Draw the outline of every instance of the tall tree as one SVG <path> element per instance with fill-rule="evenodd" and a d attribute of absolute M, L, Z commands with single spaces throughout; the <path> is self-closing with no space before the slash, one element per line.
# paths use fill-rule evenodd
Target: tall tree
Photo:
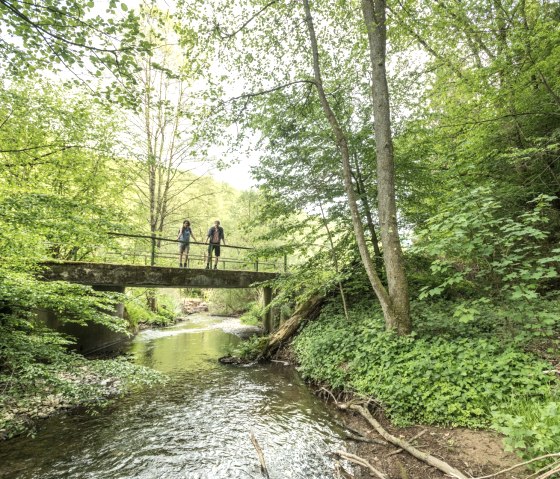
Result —
<path fill-rule="evenodd" d="M 378 275 L 366 241 L 362 219 L 359 211 L 356 191 L 353 182 L 351 161 L 347 135 L 343 129 L 332 108 L 324 88 L 320 63 L 318 43 L 310 7 L 309 0 L 303 0 L 313 60 L 314 83 L 325 115 L 333 131 L 342 160 L 345 191 L 352 217 L 352 222 L 360 254 L 369 279 L 382 307 L 387 328 L 394 330 L 401 334 L 408 334 L 411 330 L 408 293 L 397 226 L 394 180 L 394 172 L 388 103 L 388 93 L 384 67 L 385 36 L 384 30 L 380 30 L 374 44 L 376 49 L 380 49 L 381 57 L 373 60 L 382 62 L 382 70 L 374 70 L 374 90 L 380 89 L 383 96 L 378 102 L 374 101 L 374 111 L 383 123 L 379 129 L 377 123 L 375 129 L 377 146 L 378 182 L 378 198 L 384 261 L 388 279 L 388 289 L 384 286 Z"/>
<path fill-rule="evenodd" d="M 195 49 L 196 39 L 177 47 L 179 39 L 176 33 L 177 22 L 170 14 L 159 10 L 154 6 L 144 8 L 142 15 L 147 38 L 157 47 L 152 54 L 140 60 L 141 69 L 136 78 L 140 90 L 141 100 L 138 113 L 131 121 L 132 149 L 131 153 L 137 160 L 136 184 L 139 202 L 146 209 L 149 231 L 155 234 L 163 233 L 171 218 L 193 198 L 188 195 L 190 187 L 203 176 L 195 171 L 189 179 L 185 179 L 185 172 L 200 169 L 201 158 L 197 151 L 195 126 L 193 120 L 197 107 L 193 85 L 203 66 L 203 54 Z"/>
<path fill-rule="evenodd" d="M 372 92 L 375 141 L 376 141 L 378 208 L 380 220 L 380 233 L 383 246 L 383 256 L 387 277 L 388 293 L 393 311 L 391 317 L 386 316 L 389 329 L 395 329 L 401 333 L 411 332 L 411 324 L 409 306 L 408 287 L 398 229 L 397 213 L 395 193 L 395 171 L 391 124 L 390 104 L 386 70 L 386 46 L 387 42 L 386 9 L 385 0 L 362 0 L 362 9 L 368 34 L 369 50 L 372 69 Z"/>

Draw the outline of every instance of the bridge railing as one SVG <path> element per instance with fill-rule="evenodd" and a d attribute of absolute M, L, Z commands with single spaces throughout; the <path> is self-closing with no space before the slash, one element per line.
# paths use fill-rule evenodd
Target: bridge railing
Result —
<path fill-rule="evenodd" d="M 152 235 L 116 233 L 109 233 L 112 237 L 111 246 L 103 245 L 89 245 L 85 247 L 70 246 L 57 243 L 49 243 L 48 248 L 51 258 L 95 262 L 173 267 L 179 267 L 179 240 Z M 218 269 L 272 272 L 287 271 L 288 265 L 286 256 L 272 260 L 259 258 L 257 250 L 247 247 L 221 244 L 221 254 L 218 261 Z M 195 241 L 191 241 L 189 251 L 187 268 L 205 268 L 208 261 L 208 244 Z M 211 263 L 212 268 L 215 262 L 213 257 Z"/>

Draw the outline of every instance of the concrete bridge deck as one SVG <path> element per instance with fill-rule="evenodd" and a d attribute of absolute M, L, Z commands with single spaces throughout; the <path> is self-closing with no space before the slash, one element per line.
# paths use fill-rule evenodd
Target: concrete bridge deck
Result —
<path fill-rule="evenodd" d="M 58 280 L 110 288 L 117 287 L 176 288 L 244 288 L 276 278 L 278 273 L 246 271 L 195 269 L 172 267 L 115 264 L 107 263 L 69 262 L 56 262 L 52 261 L 41 263 L 46 267 L 42 274 L 43 280 L 54 281 Z"/>

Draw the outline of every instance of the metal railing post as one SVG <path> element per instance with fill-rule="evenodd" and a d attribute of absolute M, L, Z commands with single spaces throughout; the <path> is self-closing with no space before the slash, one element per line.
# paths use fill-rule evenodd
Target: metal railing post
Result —
<path fill-rule="evenodd" d="M 156 237 L 154 233 L 152 233 L 151 238 L 151 266 L 153 266 L 155 265 L 156 245 Z"/>

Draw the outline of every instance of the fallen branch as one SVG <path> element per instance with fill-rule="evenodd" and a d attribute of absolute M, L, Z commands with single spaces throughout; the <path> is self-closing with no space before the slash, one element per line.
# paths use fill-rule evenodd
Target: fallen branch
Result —
<path fill-rule="evenodd" d="M 315 394 L 317 394 L 323 391 L 327 393 L 333 400 L 335 404 L 338 404 L 338 402 L 334 396 L 332 392 L 324 387 L 322 387 L 317 391 L 315 391 Z"/>
<path fill-rule="evenodd" d="M 317 317 L 320 311 L 325 298 L 321 296 L 315 296 L 299 306 L 290 319 L 283 323 L 277 331 L 270 335 L 268 342 L 259 355 L 257 359 L 266 358 L 270 358 L 273 353 L 282 345 L 294 335 L 302 324 Z"/>
<path fill-rule="evenodd" d="M 375 444 L 383 446 L 387 446 L 389 444 L 385 441 L 384 441 L 372 438 L 372 439 L 364 437 L 364 436 L 353 434 L 349 431 L 345 431 L 344 433 L 347 440 L 352 440 L 354 441 L 367 443 L 371 444 Z"/>
<path fill-rule="evenodd" d="M 354 476 L 349 473 L 341 466 L 340 462 L 336 461 L 334 468 L 334 473 L 336 478 L 339 479 L 353 479 Z"/>
<path fill-rule="evenodd" d="M 427 430 L 423 430 L 411 438 L 408 442 L 411 444 L 416 440 L 422 436 L 427 432 Z M 400 448 L 396 450 L 391 452 L 392 453 L 387 454 L 387 457 L 389 457 L 400 453 L 404 450 Z"/>
<path fill-rule="evenodd" d="M 547 479 L 551 477 L 557 473 L 560 472 L 560 465 L 557 464 L 554 468 L 538 477 L 537 479 Z"/>
<path fill-rule="evenodd" d="M 550 463 L 534 472 L 525 478 L 526 479 L 538 479 L 540 475 L 555 467 L 556 465 L 560 463 L 556 462 L 554 463 Z"/>
<path fill-rule="evenodd" d="M 263 452 L 256 439 L 253 433 L 251 431 L 250 436 L 250 438 L 253 445 L 254 446 L 257 453 L 260 464 L 260 468 L 263 475 L 266 479 L 269 479 L 269 476 L 265 461 Z"/>
<path fill-rule="evenodd" d="M 357 411 L 365 418 L 384 439 L 406 451 L 413 456 L 421 460 L 447 474 L 458 479 L 468 479 L 467 476 L 449 464 L 427 453 L 425 453 L 417 449 L 406 441 L 392 435 L 383 428 L 378 421 L 374 419 L 369 410 L 359 405 L 351 405 L 350 409 Z"/>
<path fill-rule="evenodd" d="M 472 479 L 489 479 L 513 470 L 518 468 L 532 463 L 541 460 L 553 457 L 560 457 L 560 453 L 553 453 L 537 457 L 532 459 L 515 465 L 511 467 L 486 476 L 480 476 Z M 543 476 L 540 476 L 536 479 L 544 479 Z"/>
<path fill-rule="evenodd" d="M 550 463 L 529 475 L 524 479 L 542 479 L 542 475 L 546 473 L 550 470 L 560 466 L 560 461 L 555 461 L 557 462 Z"/>
<path fill-rule="evenodd" d="M 428 432 L 428 431 L 429 430 L 425 429 L 423 430 L 414 436 L 410 439 L 409 438 L 408 442 L 412 443 L 416 440 L 423 436 L 424 434 Z"/>
<path fill-rule="evenodd" d="M 339 421 L 333 421 L 342 429 L 346 439 L 361 442 L 380 445 L 383 446 L 387 446 L 390 444 L 384 440 L 373 438 L 368 438 L 364 436 L 361 432 L 346 425 Z"/>
<path fill-rule="evenodd" d="M 368 462 L 364 459 L 358 456 L 338 450 L 333 453 L 351 462 L 362 466 L 367 468 L 371 473 L 380 479 L 389 479 L 382 472 L 376 469 Z"/>

